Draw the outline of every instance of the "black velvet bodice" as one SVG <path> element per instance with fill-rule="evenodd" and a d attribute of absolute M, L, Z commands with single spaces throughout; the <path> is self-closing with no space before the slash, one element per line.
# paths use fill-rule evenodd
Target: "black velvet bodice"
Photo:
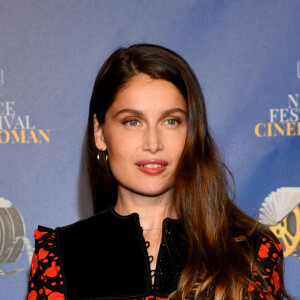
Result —
<path fill-rule="evenodd" d="M 146 245 L 143 235 L 143 231 L 140 226 L 138 214 L 134 213 L 127 216 L 120 216 L 111 208 L 88 219 L 63 227 L 56 228 L 58 254 L 63 276 L 66 296 L 68 300 L 83 299 L 116 299 L 141 298 L 151 295 L 155 295 L 159 297 L 166 297 L 175 290 L 180 275 L 185 263 L 187 255 L 187 248 L 181 228 L 178 220 L 170 219 L 164 219 L 162 239 L 158 254 L 154 284 L 152 284 L 150 266 Z"/>

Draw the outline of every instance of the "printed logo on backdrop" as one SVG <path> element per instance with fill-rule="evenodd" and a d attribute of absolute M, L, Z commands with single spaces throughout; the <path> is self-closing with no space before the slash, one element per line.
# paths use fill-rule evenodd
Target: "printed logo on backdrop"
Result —
<path fill-rule="evenodd" d="M 268 226 L 277 237 L 283 246 L 283 252 L 285 257 L 291 255 L 297 257 L 300 261 L 300 187 L 281 187 L 267 196 L 264 200 L 260 209 L 259 219 L 261 223 Z"/>
<path fill-rule="evenodd" d="M 269 109 L 269 123 L 259 123 L 255 126 L 254 130 L 256 137 L 263 137 L 294 136 L 300 136 L 300 109 L 299 105 L 300 97 L 300 93 L 295 93 L 293 94 L 288 94 L 286 99 L 285 106 L 280 108 L 278 107 Z M 297 61 L 297 78 L 300 79 L 300 61 Z"/>
<path fill-rule="evenodd" d="M 28 260 L 30 265 L 34 249 L 33 249 L 31 245 L 30 240 L 26 237 L 25 232 L 25 225 L 22 216 L 17 208 L 13 207 L 11 202 L 3 198 L 0 198 L 0 275 L 10 275 L 18 273 L 24 269 L 20 268 L 15 268 L 11 271 L 5 271 L 1 265 L 4 264 L 8 265 L 16 263 L 20 256 L 24 253 L 28 256 Z M 24 247 L 27 251 L 23 251 Z"/>
<path fill-rule="evenodd" d="M 3 69 L 0 69 L 0 144 L 33 144 L 50 143 L 50 129 L 39 129 L 31 123 L 30 115 L 19 115 L 15 101 L 2 100 L 4 85 L 4 73 Z"/>

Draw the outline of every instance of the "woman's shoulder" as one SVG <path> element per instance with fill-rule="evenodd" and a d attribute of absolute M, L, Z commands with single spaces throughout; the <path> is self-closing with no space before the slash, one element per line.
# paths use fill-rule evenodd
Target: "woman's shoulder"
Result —
<path fill-rule="evenodd" d="M 66 225 L 61 226 L 53 228 L 41 225 L 38 225 L 36 230 L 34 230 L 34 234 L 35 240 L 40 240 L 41 244 L 43 240 L 48 239 L 55 239 L 58 231 L 72 229 L 76 229 L 87 226 L 92 225 L 96 222 L 100 222 L 106 219 L 107 219 L 108 216 L 113 214 L 113 210 L 114 209 L 110 208 L 97 214 L 91 216 Z"/>
<path fill-rule="evenodd" d="M 114 211 L 115 210 L 111 207 L 109 208 L 84 219 L 81 219 L 73 223 L 58 227 L 55 228 L 55 231 L 63 231 L 71 229 L 86 228 L 92 227 L 97 224 L 98 225 L 102 224 L 101 223 L 105 224 L 116 217 Z M 40 227 L 50 231 L 54 230 L 53 229 L 41 226 L 39 226 L 40 229 Z"/>
<path fill-rule="evenodd" d="M 281 292 L 279 272 L 279 265 L 278 259 L 282 258 L 282 250 L 283 246 L 274 238 L 272 236 L 265 233 L 255 233 L 253 235 L 255 255 L 254 257 L 255 261 L 253 268 L 253 281 L 257 287 L 261 285 L 262 289 L 261 293 L 266 297 L 272 295 L 270 296 L 274 297 L 269 299 L 281 299 Z M 249 291 L 254 290 L 254 286 L 251 283 L 249 286 Z"/>
<path fill-rule="evenodd" d="M 275 289 L 279 286 L 279 266 L 280 264 L 278 260 L 281 260 L 283 256 L 283 250 L 282 252 L 283 246 L 279 242 L 275 240 L 271 237 L 265 234 L 262 234 L 256 246 L 256 253 L 255 257 L 256 263 L 259 267 L 261 272 L 265 279 L 269 280 L 273 285 Z"/>
<path fill-rule="evenodd" d="M 38 300 L 51 299 L 64 300 L 64 278 L 61 265 L 61 258 L 59 254 L 59 239 L 62 233 L 68 233 L 66 237 L 69 237 L 69 232 L 76 234 L 77 237 L 86 235 L 84 234 L 91 229 L 96 227 L 95 223 L 100 223 L 107 219 L 110 214 L 111 209 L 98 214 L 90 217 L 65 226 L 55 228 L 55 229 L 39 225 L 34 232 L 35 244 L 35 250 L 32 258 L 31 267 L 29 278 L 28 291 L 27 299 L 34 299 Z"/>
<path fill-rule="evenodd" d="M 253 235 L 255 251 L 255 256 L 257 260 L 261 262 L 265 261 L 276 262 L 280 256 L 282 252 L 283 246 L 274 238 L 264 233 L 255 233 Z"/>
<path fill-rule="evenodd" d="M 55 231 L 54 229 L 39 225 L 37 229 L 35 231 L 34 229 L 35 247 L 35 254 L 40 257 L 42 256 L 42 252 L 54 250 L 56 247 L 55 240 L 56 236 Z"/>
<path fill-rule="evenodd" d="M 41 237 L 46 234 L 49 234 L 54 235 L 55 233 L 55 229 L 52 229 L 52 228 L 40 225 L 38 225 L 36 230 L 34 230 L 34 235 L 35 239 L 39 239 Z"/>

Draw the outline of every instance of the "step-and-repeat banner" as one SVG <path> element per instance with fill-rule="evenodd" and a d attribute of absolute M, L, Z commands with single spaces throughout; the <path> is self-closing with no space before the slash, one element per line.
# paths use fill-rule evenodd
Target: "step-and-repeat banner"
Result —
<path fill-rule="evenodd" d="M 25 299 L 29 268 L 34 245 L 33 232 L 38 224 L 50 227 L 62 226 L 92 214 L 89 190 L 84 172 L 85 168 L 82 151 L 90 97 L 94 79 L 100 66 L 112 51 L 119 47 L 141 42 L 160 44 L 176 51 L 188 61 L 197 75 L 202 86 L 207 103 L 209 123 L 214 136 L 222 151 L 226 161 L 235 176 L 237 191 L 236 202 L 239 207 L 271 228 L 284 245 L 285 263 L 285 276 L 287 289 L 296 299 L 300 299 L 300 122 L 300 3 L 296 1 L 226 1 L 214 0 L 163 1 L 117 0 L 113 1 L 93 0 L 86 1 L 74 0 L 9 0 L 0 3 L 0 299 L 10 300 Z"/>

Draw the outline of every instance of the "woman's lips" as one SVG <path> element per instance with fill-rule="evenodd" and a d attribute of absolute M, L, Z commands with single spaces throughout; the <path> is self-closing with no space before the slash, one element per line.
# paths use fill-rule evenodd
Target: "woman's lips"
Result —
<path fill-rule="evenodd" d="M 136 164 L 141 171 L 147 174 L 152 175 L 157 175 L 161 173 L 166 169 L 167 165 L 168 165 L 166 161 L 158 159 L 152 159 L 148 160 L 143 160 L 136 163 Z"/>

